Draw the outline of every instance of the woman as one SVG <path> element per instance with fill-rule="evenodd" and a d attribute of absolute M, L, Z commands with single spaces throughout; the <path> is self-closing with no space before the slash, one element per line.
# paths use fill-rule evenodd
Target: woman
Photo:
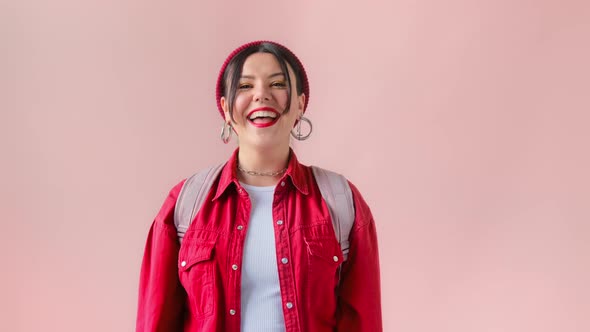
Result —
<path fill-rule="evenodd" d="M 301 123 L 312 124 L 303 116 L 309 100 L 309 87 L 306 73 L 299 59 L 285 47 L 273 42 L 259 41 L 246 44 L 233 51 L 223 64 L 217 84 L 217 105 L 225 121 L 221 138 L 227 143 L 233 131 L 238 136 L 238 148 L 222 168 L 185 234 L 179 239 L 174 219 L 175 207 L 184 181 L 173 188 L 156 218 L 149 233 L 141 271 L 137 331 L 364 331 L 382 331 L 381 316 L 379 268 L 375 226 L 370 210 L 356 188 L 350 183 L 354 206 L 354 222 L 350 229 L 348 254 L 344 255 L 331 220 L 329 209 L 310 167 L 300 164 L 289 145 L 291 135 L 298 139 L 306 138 L 301 133 Z"/>

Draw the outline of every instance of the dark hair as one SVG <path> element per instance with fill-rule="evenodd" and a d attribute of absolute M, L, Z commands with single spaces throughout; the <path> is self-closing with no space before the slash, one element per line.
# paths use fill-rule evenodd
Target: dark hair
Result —
<path fill-rule="evenodd" d="M 287 92 L 288 100 L 291 101 L 292 84 L 287 65 L 288 63 L 295 74 L 297 95 L 303 94 L 303 85 L 302 70 L 297 59 L 293 53 L 287 49 L 279 45 L 272 43 L 264 42 L 260 44 L 250 46 L 241 51 L 232 58 L 228 64 L 223 74 L 223 78 L 221 84 L 222 94 L 226 99 L 226 103 L 231 119 L 235 122 L 233 115 L 233 109 L 237 91 L 244 63 L 249 56 L 255 53 L 270 53 L 276 58 L 287 81 Z M 283 112 L 288 114 L 290 107 L 290 101 Z M 229 90 L 225 87 L 229 81 Z"/>

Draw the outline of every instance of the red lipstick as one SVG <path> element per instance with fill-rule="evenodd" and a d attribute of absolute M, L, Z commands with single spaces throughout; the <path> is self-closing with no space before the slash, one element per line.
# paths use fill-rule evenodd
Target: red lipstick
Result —
<path fill-rule="evenodd" d="M 247 116 L 247 120 L 248 120 L 250 124 L 256 127 L 261 128 L 269 127 L 273 125 L 277 122 L 281 115 L 280 113 L 273 108 L 269 107 L 260 107 L 262 108 L 257 108 L 249 112 Z M 254 112 L 258 112 L 259 111 L 272 112 L 277 116 L 271 121 L 263 123 L 256 123 L 251 120 L 250 121 L 250 117 Z"/>

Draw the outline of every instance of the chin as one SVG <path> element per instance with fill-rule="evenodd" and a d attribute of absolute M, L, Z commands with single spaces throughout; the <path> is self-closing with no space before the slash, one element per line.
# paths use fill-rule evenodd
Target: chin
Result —
<path fill-rule="evenodd" d="M 269 138 L 271 137 L 265 138 L 259 137 L 259 138 L 245 142 L 244 142 L 249 148 L 265 150 L 268 149 L 272 149 L 278 147 L 282 145 L 280 141 L 276 138 Z M 287 140 L 287 147 L 289 143 Z"/>

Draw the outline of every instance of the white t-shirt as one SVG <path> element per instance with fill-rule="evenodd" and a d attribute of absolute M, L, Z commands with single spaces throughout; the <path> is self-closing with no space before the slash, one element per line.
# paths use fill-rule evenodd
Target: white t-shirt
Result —
<path fill-rule="evenodd" d="M 285 332 L 285 327 L 278 273 L 272 207 L 275 187 L 257 187 L 241 183 L 242 187 L 247 191 L 252 205 L 250 218 L 247 228 L 242 264 L 241 287 L 241 332 Z"/>

